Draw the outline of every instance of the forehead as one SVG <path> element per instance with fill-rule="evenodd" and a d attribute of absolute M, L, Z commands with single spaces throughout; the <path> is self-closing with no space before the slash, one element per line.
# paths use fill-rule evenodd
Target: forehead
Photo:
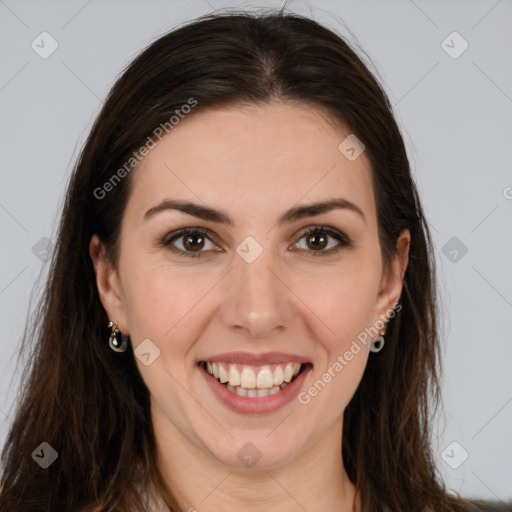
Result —
<path fill-rule="evenodd" d="M 357 204 L 369 219 L 374 215 L 374 203 L 370 164 L 364 153 L 351 162 L 338 147 L 351 134 L 347 128 L 319 109 L 308 105 L 290 104 L 267 104 L 269 105 L 218 108 L 197 112 L 183 119 L 151 149 L 134 173 L 131 194 L 127 210 L 147 210 L 163 199 L 177 198 L 204 203 L 209 206 L 232 212 L 235 221 L 242 216 L 265 218 L 272 222 L 282 211 L 297 203 L 310 203 L 336 197 L 343 197 Z"/>

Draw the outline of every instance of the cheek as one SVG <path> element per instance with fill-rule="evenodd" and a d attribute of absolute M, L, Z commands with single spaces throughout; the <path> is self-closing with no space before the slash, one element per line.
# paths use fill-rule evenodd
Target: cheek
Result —
<path fill-rule="evenodd" d="M 311 314 L 321 320 L 320 324 L 322 330 L 321 339 L 328 349 L 329 353 L 334 352 L 338 353 L 343 350 L 371 323 L 373 316 L 375 303 L 378 290 L 376 273 L 370 270 L 365 270 L 357 265 L 360 269 L 355 266 L 343 272 L 330 273 L 328 277 L 312 285 L 311 281 L 301 289 L 297 283 L 298 294 L 306 298 L 306 302 Z"/>
<path fill-rule="evenodd" d="M 152 267 L 150 262 L 126 259 L 126 282 L 123 288 L 124 301 L 127 315 L 133 331 L 138 331 L 142 336 L 146 336 L 150 333 L 160 339 L 177 328 L 177 324 L 190 312 L 201 296 L 205 294 L 208 288 L 208 283 L 194 281 L 192 276 L 185 276 L 160 265 Z M 147 333 L 141 331 L 146 329 Z"/>
<path fill-rule="evenodd" d="M 183 392 L 183 385 L 190 377 L 190 350 L 197 335 L 194 319 L 194 315 L 200 311 L 198 301 L 208 290 L 208 282 L 198 283 L 191 288 L 190 284 L 191 280 L 167 271 L 160 266 L 154 268 L 147 264 L 138 266 L 136 262 L 127 258 L 125 267 L 132 269 L 126 275 L 126 281 L 123 290 L 127 315 L 130 325 L 130 334 L 135 352 L 141 343 L 148 339 L 158 348 L 158 355 L 150 365 L 146 365 L 136 357 L 138 369 L 156 404 L 170 417 L 185 429 L 190 418 L 176 419 L 174 411 L 179 410 L 183 416 L 190 398 L 188 394 Z"/>
<path fill-rule="evenodd" d="M 318 431 L 323 432 L 332 426 L 342 415 L 357 389 L 361 381 L 368 359 L 368 349 L 351 342 L 339 342 L 337 346 L 333 346 L 329 352 L 328 360 L 323 368 L 315 368 L 303 392 L 298 395 L 298 401 L 304 409 L 305 416 L 316 425 Z"/>

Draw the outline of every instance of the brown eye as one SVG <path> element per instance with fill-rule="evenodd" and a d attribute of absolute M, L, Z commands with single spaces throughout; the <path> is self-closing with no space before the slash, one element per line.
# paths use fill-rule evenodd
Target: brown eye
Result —
<path fill-rule="evenodd" d="M 336 230 L 322 226 L 318 226 L 302 234 L 300 240 L 305 239 L 305 247 L 298 247 L 304 250 L 311 256 L 328 256 L 338 252 L 345 247 L 349 247 L 353 244 L 348 237 L 342 233 Z M 329 245 L 329 239 L 333 239 L 338 241 L 338 244 L 333 244 Z"/>
<path fill-rule="evenodd" d="M 315 250 L 320 249 L 324 249 L 327 245 L 328 241 L 328 237 L 322 234 L 313 233 L 308 235 L 307 234 L 306 240 L 308 247 Z"/>
<path fill-rule="evenodd" d="M 167 248 L 172 252 L 188 257 L 201 257 L 204 249 L 213 249 L 216 247 L 207 235 L 208 230 L 201 228 L 196 228 L 192 229 L 188 228 L 179 230 L 162 240 L 161 245 Z M 211 247 L 207 247 L 207 243 L 211 243 Z"/>
<path fill-rule="evenodd" d="M 188 250 L 197 251 L 203 248 L 205 241 L 205 237 L 201 234 L 195 234 L 184 237 L 183 246 Z"/>

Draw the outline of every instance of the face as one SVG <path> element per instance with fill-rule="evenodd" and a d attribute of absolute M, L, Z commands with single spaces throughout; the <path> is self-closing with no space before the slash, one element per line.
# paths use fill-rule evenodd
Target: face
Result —
<path fill-rule="evenodd" d="M 366 343 L 361 342 L 365 328 L 382 327 L 382 319 L 398 301 L 407 258 L 408 232 L 401 233 L 397 256 L 389 273 L 383 269 L 370 165 L 365 153 L 351 161 L 337 147 L 351 132 L 310 107 L 285 104 L 209 110 L 187 117 L 152 149 L 134 173 L 132 187 L 122 223 L 118 270 L 111 269 L 99 254 L 96 236 L 90 244 L 101 300 L 108 314 L 131 339 L 138 367 L 149 390 L 155 431 L 170 444 L 181 444 L 219 463 L 243 468 L 249 457 L 260 457 L 258 468 L 274 468 L 314 450 L 333 448 L 327 444 L 340 437 L 343 412 L 359 384 L 369 356 L 369 343 L 379 336 L 368 336 Z M 198 206 L 185 213 L 165 201 L 189 202 Z M 335 207 L 307 210 L 306 206 L 337 200 Z"/>

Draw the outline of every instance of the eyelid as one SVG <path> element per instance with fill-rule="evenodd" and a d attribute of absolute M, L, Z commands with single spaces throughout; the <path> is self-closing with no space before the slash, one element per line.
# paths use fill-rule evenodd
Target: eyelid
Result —
<path fill-rule="evenodd" d="M 306 252 L 307 255 L 311 257 L 327 257 L 338 254 L 342 249 L 353 248 L 353 243 L 352 239 L 339 229 L 324 225 L 316 225 L 308 226 L 300 230 L 298 235 L 294 235 L 298 238 L 294 245 L 298 244 L 305 236 L 309 236 L 318 233 L 325 233 L 329 237 L 338 241 L 337 245 L 326 250 L 321 250 L 317 251 L 300 249 L 301 252 Z"/>
<path fill-rule="evenodd" d="M 331 236 L 335 235 L 335 238 L 338 237 L 348 244 L 352 244 L 352 240 L 342 231 L 336 228 L 326 225 L 313 224 L 305 227 L 298 231 L 295 236 L 301 238 L 305 235 L 316 232 L 324 232 L 331 235 Z"/>
<path fill-rule="evenodd" d="M 158 245 L 168 249 L 173 252 L 187 256 L 199 255 L 204 251 L 200 251 L 196 253 L 192 252 L 184 251 L 174 246 L 173 243 L 183 237 L 189 234 L 202 234 L 209 240 L 216 245 L 218 245 L 216 241 L 216 235 L 207 228 L 197 227 L 184 227 L 171 232 L 164 236 L 158 243 Z"/>
<path fill-rule="evenodd" d="M 305 252 L 314 257 L 319 256 L 326 256 L 334 254 L 344 248 L 353 247 L 352 239 L 343 232 L 333 227 L 315 224 L 314 225 L 306 226 L 300 229 L 293 237 L 298 239 L 292 245 L 296 245 L 304 236 L 314 234 L 318 232 L 325 233 L 339 242 L 336 246 L 327 250 L 313 251 L 306 251 L 300 248 L 300 252 Z M 195 252 L 183 251 L 172 244 L 177 240 L 189 234 L 201 234 L 217 246 L 219 244 L 215 241 L 216 236 L 212 231 L 207 228 L 190 226 L 178 229 L 164 236 L 157 244 L 168 249 L 172 252 L 185 257 L 201 257 L 211 251 L 201 251 Z M 214 252 L 220 252 L 220 249 Z"/>

